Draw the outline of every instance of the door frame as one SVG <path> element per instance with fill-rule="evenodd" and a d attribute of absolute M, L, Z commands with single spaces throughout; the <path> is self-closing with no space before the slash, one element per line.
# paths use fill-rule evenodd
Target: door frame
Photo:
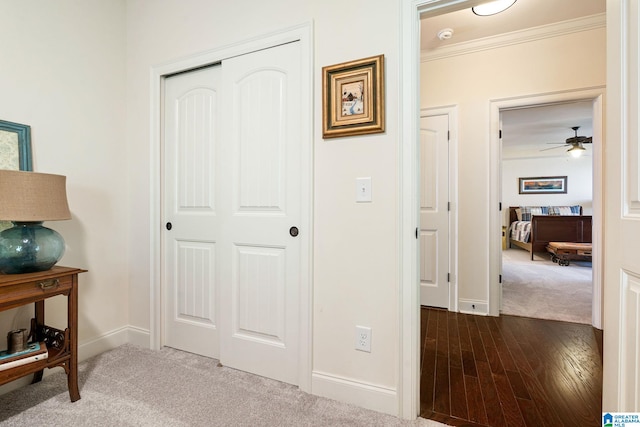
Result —
<path fill-rule="evenodd" d="M 399 323 L 398 321 L 399 350 L 397 370 L 398 413 L 401 418 L 415 419 L 420 410 L 420 337 L 419 254 L 415 231 L 418 226 L 419 171 L 416 160 L 418 154 L 417 149 L 419 141 L 420 87 L 419 61 L 420 57 L 420 17 L 424 14 L 440 14 L 479 5 L 483 0 L 412 0 L 400 2 L 401 23 L 400 28 L 400 97 L 399 110 L 400 144 L 398 156 L 398 192 L 400 196 L 398 207 L 398 216 L 399 222 L 398 239 Z"/>
<path fill-rule="evenodd" d="M 558 104 L 579 101 L 588 101 L 592 103 L 593 142 L 592 146 L 593 188 L 592 206 L 593 210 L 592 242 L 593 244 L 592 269 L 592 325 L 602 330 L 603 239 L 602 235 L 603 223 L 603 211 L 602 194 L 603 184 L 604 104 L 605 86 L 598 87 L 501 99 L 490 101 L 490 206 L 494 207 L 491 212 L 489 228 L 490 234 L 489 250 L 490 256 L 489 272 L 491 280 L 489 282 L 489 315 L 500 316 L 501 287 L 499 280 L 501 273 L 502 242 L 501 231 L 503 220 L 503 211 L 497 209 L 502 202 L 501 193 L 501 144 L 499 134 L 501 125 L 500 114 L 502 110 Z"/>
<path fill-rule="evenodd" d="M 458 253 L 457 249 L 458 245 L 458 175 L 457 171 L 458 159 L 458 110 L 456 105 L 451 106 L 435 107 L 424 108 L 420 109 L 420 118 L 441 115 L 447 115 L 449 123 L 448 160 L 448 197 L 450 205 L 449 213 L 448 236 L 449 243 L 448 264 L 448 268 L 450 275 L 448 305 L 447 310 L 457 312 L 458 310 Z M 418 138 L 416 150 L 418 162 L 418 178 L 420 175 L 421 168 L 420 161 L 420 139 Z M 420 190 L 420 182 L 418 182 L 418 195 Z M 417 216 L 418 222 L 421 217 L 418 212 Z M 418 257 L 419 255 L 419 244 L 418 246 Z"/>
<path fill-rule="evenodd" d="M 166 281 L 162 259 L 164 240 L 162 197 L 163 149 L 163 123 L 164 79 L 170 75 L 195 69 L 220 62 L 228 58 L 293 42 L 299 42 L 301 54 L 301 75 L 302 99 L 311 100 L 302 104 L 301 122 L 302 134 L 306 136 L 301 147 L 302 166 L 301 187 L 301 232 L 299 236 L 301 251 L 300 280 L 299 369 L 299 389 L 309 393 L 311 389 L 312 355 L 312 297 L 313 217 L 312 203 L 313 197 L 313 115 L 313 81 L 312 22 L 307 22 L 298 25 L 255 37 L 226 46 L 184 57 L 152 67 L 150 71 L 150 106 L 151 110 L 150 135 L 150 260 L 150 348 L 158 350 L 163 346 L 163 298 Z"/>

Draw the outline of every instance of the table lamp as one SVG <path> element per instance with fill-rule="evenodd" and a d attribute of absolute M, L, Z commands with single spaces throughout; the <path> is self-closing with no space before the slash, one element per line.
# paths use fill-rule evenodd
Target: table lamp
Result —
<path fill-rule="evenodd" d="M 9 274 L 16 274 L 47 270 L 54 266 L 64 253 L 65 247 L 64 239 L 59 233 L 42 225 L 43 221 L 71 219 L 66 193 L 66 177 L 61 175 L 9 170 L 0 170 L 0 220 L 7 220 L 13 222 L 13 227 L 0 232 L 0 273 Z"/>

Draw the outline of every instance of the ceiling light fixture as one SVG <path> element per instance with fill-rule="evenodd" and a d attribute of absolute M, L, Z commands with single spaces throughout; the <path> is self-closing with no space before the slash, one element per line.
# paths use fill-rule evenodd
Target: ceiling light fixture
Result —
<path fill-rule="evenodd" d="M 579 144 L 572 145 L 574 146 L 568 150 L 567 151 L 572 157 L 577 158 L 581 156 L 586 149 L 585 149 L 581 143 L 577 143 Z"/>
<path fill-rule="evenodd" d="M 490 2 L 479 5 L 472 8 L 473 13 L 480 16 L 488 16 L 497 14 L 507 9 L 513 5 L 517 0 L 495 0 Z"/>

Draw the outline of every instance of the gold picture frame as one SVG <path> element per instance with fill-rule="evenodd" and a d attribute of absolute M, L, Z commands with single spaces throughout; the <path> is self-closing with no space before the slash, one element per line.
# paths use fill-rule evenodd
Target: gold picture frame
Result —
<path fill-rule="evenodd" d="M 323 67 L 323 138 L 330 138 L 377 133 L 381 133 L 385 131 L 384 72 L 384 54 L 339 64 Z"/>

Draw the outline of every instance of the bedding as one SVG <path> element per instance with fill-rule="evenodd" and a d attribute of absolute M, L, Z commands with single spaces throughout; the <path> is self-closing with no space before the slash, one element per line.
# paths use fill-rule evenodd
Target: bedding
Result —
<path fill-rule="evenodd" d="M 531 228 L 531 221 L 516 221 L 511 224 L 510 238 L 517 241 L 524 242 L 528 242 L 529 240 Z"/>

